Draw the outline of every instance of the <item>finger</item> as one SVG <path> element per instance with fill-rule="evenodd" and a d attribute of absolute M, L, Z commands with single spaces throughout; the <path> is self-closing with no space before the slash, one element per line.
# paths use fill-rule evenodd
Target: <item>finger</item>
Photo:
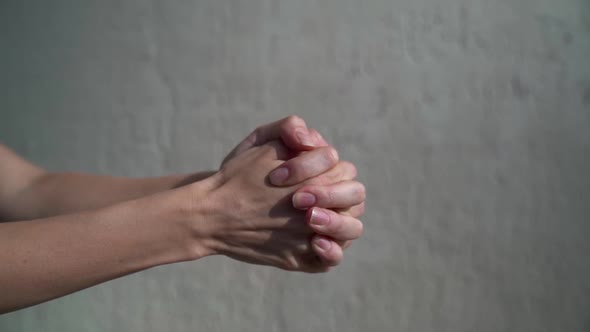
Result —
<path fill-rule="evenodd" d="M 291 151 L 279 140 L 275 140 L 265 143 L 264 147 L 261 148 L 260 153 L 264 153 L 267 157 L 273 160 L 278 161 L 277 167 L 281 165 L 286 160 L 290 159 Z"/>
<path fill-rule="evenodd" d="M 300 117 L 293 115 L 287 117 L 272 123 L 258 127 L 254 132 L 253 146 L 256 146 L 264 144 L 269 141 L 278 139 L 282 139 L 284 144 L 288 147 L 294 150 L 299 151 L 309 150 L 315 147 L 315 138 L 311 136 L 311 135 L 304 120 Z"/>
<path fill-rule="evenodd" d="M 352 241 L 349 240 L 347 241 L 338 242 L 338 243 L 341 247 L 344 251 L 345 250 L 351 246 L 352 242 Z"/>
<path fill-rule="evenodd" d="M 223 163 L 232 158 L 255 146 L 262 145 L 269 141 L 282 139 L 284 144 L 291 149 L 298 151 L 304 151 L 314 149 L 314 143 L 318 137 L 311 135 L 304 120 L 298 116 L 292 115 L 280 120 L 258 127 L 233 149 L 224 160 Z"/>
<path fill-rule="evenodd" d="M 316 129 L 311 128 L 310 130 L 309 128 L 309 133 L 311 137 L 313 142 L 314 142 L 316 147 L 329 146 L 329 145 L 322 136 Z"/>
<path fill-rule="evenodd" d="M 357 170 L 355 165 L 350 162 L 346 161 L 339 161 L 337 165 L 331 169 L 315 177 L 308 179 L 304 184 L 311 185 L 329 185 L 340 182 L 346 180 L 352 180 L 356 178 L 357 174 Z"/>
<path fill-rule="evenodd" d="M 340 213 L 338 214 L 347 215 L 356 218 L 358 218 L 364 214 L 365 210 L 365 202 L 362 202 L 362 203 L 351 207 L 346 209 L 334 209 L 334 211 Z"/>
<path fill-rule="evenodd" d="M 292 199 L 293 207 L 300 209 L 306 209 L 311 207 L 334 208 L 343 208 L 347 209 L 353 206 L 363 203 L 366 198 L 366 192 L 363 184 L 356 181 L 343 181 L 332 185 L 322 186 L 311 186 L 307 185 L 297 190 Z"/>
<path fill-rule="evenodd" d="M 336 243 L 332 240 L 324 236 L 319 235 L 315 235 L 312 240 L 312 246 L 314 251 L 321 261 L 321 262 L 327 266 L 334 266 L 338 265 L 341 261 L 343 257 L 343 252 L 341 247 Z"/>
<path fill-rule="evenodd" d="M 288 186 L 300 183 L 308 179 L 321 174 L 334 167 L 338 162 L 338 155 L 335 149 L 331 147 L 320 147 L 291 159 L 282 164 L 281 166 L 270 173 L 269 178 L 271 183 L 278 186 Z"/>
<path fill-rule="evenodd" d="M 342 250 L 345 250 L 350 247 L 353 241 L 351 240 L 334 240 L 334 242 L 340 246 Z"/>
<path fill-rule="evenodd" d="M 353 240 L 359 238 L 363 232 L 363 225 L 361 221 L 353 217 L 342 215 L 330 210 L 316 207 L 310 209 L 306 215 L 306 220 L 308 224 L 316 233 L 325 235 L 336 240 Z"/>
<path fill-rule="evenodd" d="M 299 270 L 306 273 L 324 273 L 330 271 L 332 267 L 325 264 L 323 260 L 313 251 L 301 258 L 302 264 L 302 268 Z"/>

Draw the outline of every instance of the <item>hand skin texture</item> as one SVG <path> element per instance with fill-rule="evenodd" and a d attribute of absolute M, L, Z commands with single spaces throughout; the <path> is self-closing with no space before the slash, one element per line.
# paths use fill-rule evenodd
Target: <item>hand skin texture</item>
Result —
<path fill-rule="evenodd" d="M 288 160 L 271 173 L 271 182 L 276 185 L 284 185 L 295 184 L 326 172 L 330 168 L 329 163 L 323 162 L 322 155 L 300 156 L 310 150 L 330 147 L 317 130 L 308 129 L 304 120 L 296 116 L 290 116 L 278 121 L 258 127 L 230 152 L 223 162 L 222 166 L 230 160 L 251 148 L 273 140 L 281 139 L 285 146 L 290 149 L 292 159 Z M 310 181 L 308 186 L 301 188 L 293 198 L 293 206 L 308 211 L 306 222 L 320 234 L 330 235 L 324 227 L 316 226 L 311 223 L 311 215 L 327 215 L 333 220 L 331 227 L 337 227 L 339 221 L 348 217 L 359 218 L 364 212 L 365 206 L 364 201 L 358 205 L 350 204 L 350 197 L 355 194 L 355 187 L 340 181 L 355 180 L 357 173 L 356 167 L 351 162 L 338 161 L 337 166 L 329 173 Z M 328 265 L 336 265 L 338 262 L 326 252 L 314 246 L 317 255 Z M 344 249 L 350 246 L 351 240 L 339 240 L 327 237 L 325 241 L 331 241 L 330 245 L 339 245 Z M 274 181 L 276 173 L 284 172 L 277 169 L 287 168 L 288 179 L 282 184 Z"/>
<path fill-rule="evenodd" d="M 334 245 L 323 236 L 315 235 L 314 229 L 321 230 L 340 240 L 350 240 L 358 238 L 362 231 L 362 223 L 355 218 L 343 216 L 321 218 L 317 215 L 312 216 L 311 224 L 325 222 L 312 228 L 305 223 L 305 212 L 292 207 L 292 194 L 298 189 L 307 184 L 307 181 L 290 186 L 278 187 L 269 182 L 273 175 L 268 176 L 270 171 L 283 164 L 283 160 L 289 157 L 289 151 L 280 143 L 276 141 L 249 150 L 226 163 L 219 172 L 210 179 L 214 183 L 213 188 L 206 196 L 210 203 L 205 208 L 205 213 L 196 202 L 197 215 L 206 215 L 210 229 L 207 233 L 208 238 L 213 239 L 208 250 L 203 250 L 207 254 L 221 254 L 250 263 L 276 266 L 286 270 L 312 272 L 325 272 L 329 267 L 318 259 L 311 246 L 324 253 L 330 263 L 336 264 L 341 260 L 342 250 L 339 245 Z M 360 204 L 364 199 L 364 188 L 359 182 L 345 181 L 339 185 L 352 187 L 351 205 Z M 327 148 L 325 153 L 326 163 L 337 158 L 334 150 Z M 200 230 L 208 227 L 204 225 L 198 225 Z M 320 153 L 319 149 L 309 153 Z M 192 190 L 189 185 L 186 190 Z"/>
<path fill-rule="evenodd" d="M 180 187 L 211 176 L 215 171 L 150 178 L 125 178 L 75 173 L 59 173 L 47 172 L 27 162 L 0 144 L 0 222 L 38 219 L 99 208 Z M 338 162 L 339 169 L 347 169 L 340 178 L 329 179 L 325 177 L 300 190 L 301 195 L 294 195 L 294 206 L 303 209 L 312 208 L 306 222 L 310 222 L 311 212 L 333 214 L 333 210 L 342 216 L 358 218 L 364 213 L 364 202 L 355 206 L 347 205 L 348 196 L 345 190 L 351 186 L 332 184 L 339 181 L 352 180 L 356 177 L 356 170 L 353 164 L 346 162 Z M 294 156 L 328 145 L 318 132 L 313 129 L 308 129 L 304 120 L 296 116 L 289 116 L 281 120 L 258 127 L 230 152 L 223 163 L 254 147 L 279 138 L 292 152 Z M 313 154 L 319 161 L 303 156 L 287 161 L 283 166 L 289 169 L 291 175 L 286 184 L 293 183 L 319 175 L 329 169 L 322 156 Z M 350 240 L 334 242 L 344 248 L 350 246 Z M 317 255 L 329 264 L 331 260 L 318 250 Z"/>
<path fill-rule="evenodd" d="M 364 187 L 354 180 L 357 171 L 351 163 L 338 161 L 336 154 L 314 130 L 308 130 L 301 118 L 290 117 L 275 123 L 258 128 L 225 159 L 220 171 L 149 179 L 127 179 L 68 173 L 48 173 L 28 163 L 0 145 L 0 219 L 13 221 L 24 220 L 30 221 L 0 223 L 0 263 L 3 267 L 0 277 L 0 314 L 59 297 L 122 276 L 155 266 L 182 261 L 195 260 L 208 255 L 221 254 L 247 262 L 275 266 L 281 269 L 321 273 L 342 260 L 342 249 L 362 233 L 362 223 L 357 219 L 364 211 Z M 289 170 L 289 177 L 280 187 L 270 183 L 275 177 L 271 171 L 285 167 Z M 316 223 L 326 213 L 330 221 L 322 226 Z M 303 145 L 297 135 L 301 130 L 308 135 Z M 305 199 L 303 193 L 314 194 L 315 202 Z"/>

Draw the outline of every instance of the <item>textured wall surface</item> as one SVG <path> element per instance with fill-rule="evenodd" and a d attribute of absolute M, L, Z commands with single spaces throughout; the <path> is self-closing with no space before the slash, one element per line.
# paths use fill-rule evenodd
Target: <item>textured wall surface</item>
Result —
<path fill-rule="evenodd" d="M 365 236 L 348 251 L 342 266 L 326 275 L 293 274 L 217 258 L 156 268 L 95 287 L 71 296 L 0 317 L 0 331 L 588 331 L 590 327 L 590 23 L 590 0 L 381 0 L 5 1 L 0 4 L 0 140 L 31 160 L 53 170 L 74 170 L 132 176 L 146 176 L 215 168 L 229 149 L 257 125 L 294 113 L 302 116 L 340 150 L 342 157 L 356 163 L 369 192 Z"/>

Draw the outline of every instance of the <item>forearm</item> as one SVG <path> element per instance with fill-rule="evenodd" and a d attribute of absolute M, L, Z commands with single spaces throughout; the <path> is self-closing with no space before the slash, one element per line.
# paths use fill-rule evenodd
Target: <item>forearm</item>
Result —
<path fill-rule="evenodd" d="M 205 239 L 201 243 L 195 238 L 194 225 L 195 215 L 191 217 L 191 223 L 182 215 L 186 209 L 179 208 L 179 202 L 184 201 L 175 190 L 97 210 L 43 219 L 21 222 L 0 223 L 0 314 L 49 300 L 119 277 L 159 265 L 194 259 L 207 255 L 204 245 Z"/>
<path fill-rule="evenodd" d="M 214 172 L 203 172 L 199 173 L 149 178 L 127 178 L 74 173 L 44 173 L 36 177 L 29 186 L 13 199 L 1 212 L 0 217 L 1 221 L 26 220 L 49 217 L 63 214 L 104 207 L 113 204 L 146 196 L 178 187 L 201 180 L 210 176 Z"/>

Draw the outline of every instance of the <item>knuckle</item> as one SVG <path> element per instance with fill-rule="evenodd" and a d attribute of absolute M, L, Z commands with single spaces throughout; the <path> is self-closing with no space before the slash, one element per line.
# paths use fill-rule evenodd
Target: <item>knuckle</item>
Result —
<path fill-rule="evenodd" d="M 333 191 L 327 188 L 321 188 L 324 190 L 319 190 L 319 199 L 324 206 L 329 206 L 334 203 L 337 199 L 337 194 Z"/>

